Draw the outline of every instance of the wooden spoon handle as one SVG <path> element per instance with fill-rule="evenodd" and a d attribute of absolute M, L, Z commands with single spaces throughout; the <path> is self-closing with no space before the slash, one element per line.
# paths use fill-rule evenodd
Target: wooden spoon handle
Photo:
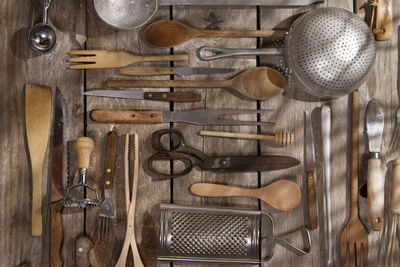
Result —
<path fill-rule="evenodd" d="M 143 88 L 157 88 L 172 87 L 207 88 L 223 88 L 230 87 L 230 80 L 108 80 L 106 82 L 106 86 L 113 87 L 120 87 Z"/>
<path fill-rule="evenodd" d="M 181 55 L 165 55 L 147 56 L 135 56 L 135 62 L 143 62 L 162 61 L 187 61 L 188 59 L 188 55 L 184 54 L 179 54 Z"/>
<path fill-rule="evenodd" d="M 392 180 L 392 184 L 391 201 L 391 205 L 390 209 L 393 213 L 398 214 L 400 214 L 400 158 L 399 158 L 395 160 L 394 164 Z"/>
<path fill-rule="evenodd" d="M 25 90 L 25 107 L 26 127 L 26 131 L 32 171 L 32 236 L 42 236 L 42 183 L 43 167 L 47 146 L 49 136 L 51 107 L 51 88 L 31 84 L 27 84 Z"/>
<path fill-rule="evenodd" d="M 286 31 L 278 30 L 217 30 L 199 30 L 196 35 L 196 37 L 281 37 L 285 36 Z"/>
<path fill-rule="evenodd" d="M 351 184 L 350 192 L 351 194 L 351 199 L 350 206 L 351 204 L 350 213 L 350 217 L 358 217 L 358 156 L 359 134 L 359 94 L 357 90 L 352 93 L 352 108 L 351 121 L 352 125 L 351 134 L 351 160 L 350 164 L 351 170 L 350 174 Z"/>

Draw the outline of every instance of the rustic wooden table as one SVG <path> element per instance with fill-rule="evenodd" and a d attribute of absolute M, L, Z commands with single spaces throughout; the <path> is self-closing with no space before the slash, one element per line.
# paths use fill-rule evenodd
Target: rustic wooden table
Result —
<path fill-rule="evenodd" d="M 289 178 L 305 188 L 303 152 L 304 111 L 326 104 L 332 108 L 332 185 L 333 235 L 335 239 L 335 266 L 339 266 L 338 259 L 339 235 L 349 211 L 348 183 L 349 179 L 349 102 L 347 96 L 324 102 L 298 100 L 298 96 L 279 96 L 267 101 L 253 102 L 240 99 L 222 89 L 190 90 L 202 94 L 203 101 L 191 104 L 166 103 L 81 96 L 82 91 L 94 88 L 101 88 L 108 77 L 119 75 L 117 69 L 79 71 L 66 69 L 67 52 L 72 49 L 105 49 L 122 50 L 143 55 L 188 53 L 189 57 L 188 65 L 192 67 L 233 67 L 239 72 L 250 67 L 281 63 L 279 58 L 245 57 L 211 61 L 198 61 L 196 49 L 204 45 L 251 48 L 262 46 L 262 40 L 223 38 L 194 39 L 172 49 L 157 49 L 145 44 L 142 34 L 143 27 L 136 30 L 118 30 L 110 28 L 95 15 L 92 1 L 78 0 L 53 1 L 48 19 L 57 31 L 58 44 L 54 52 L 39 56 L 32 53 L 26 46 L 27 31 L 40 16 L 40 1 L 5 1 L 0 3 L 2 47 L 0 53 L 2 60 L 0 74 L 2 79 L 0 113 L 2 126 L 0 130 L 0 160 L 2 167 L 0 178 L 0 258 L 1 266 L 17 266 L 24 263 L 34 266 L 47 266 L 49 262 L 48 183 L 43 183 L 44 235 L 40 237 L 31 237 L 31 183 L 24 134 L 24 83 L 34 83 L 60 89 L 67 100 L 68 124 L 68 141 L 84 135 L 92 137 L 96 144 L 88 176 L 90 184 L 99 188 L 103 177 L 104 155 L 106 135 L 114 126 L 118 134 L 139 133 L 141 166 L 146 158 L 153 152 L 149 143 L 149 135 L 156 130 L 170 127 L 181 131 L 189 145 L 197 148 L 208 154 L 281 154 L 293 156 L 303 161 L 298 166 L 280 171 L 257 173 L 219 174 L 195 170 L 185 177 L 172 180 L 154 182 L 141 168 L 139 184 L 135 227 L 139 251 L 146 266 L 170 266 L 156 261 L 157 254 L 159 223 L 158 203 L 169 203 L 199 205 L 219 205 L 254 209 L 271 212 L 276 225 L 275 234 L 285 233 L 304 225 L 305 197 L 296 209 L 286 212 L 277 212 L 264 203 L 251 198 L 202 198 L 192 195 L 187 189 L 192 183 L 204 181 L 246 187 L 261 187 L 281 178 Z M 95 108 L 162 109 L 176 111 L 197 108 L 275 108 L 275 112 L 261 116 L 261 120 L 274 120 L 275 126 L 205 127 L 180 123 L 151 125 L 98 124 L 90 121 L 89 112 Z M 160 8 L 151 21 L 170 19 L 183 22 L 195 28 L 203 29 L 212 24 L 221 29 L 286 29 L 298 14 L 316 7 L 275 9 L 263 7 L 191 7 L 176 6 Z M 111 243 L 97 242 L 97 210 L 75 211 L 63 209 L 64 237 L 62 252 L 64 266 L 75 266 L 75 239 L 85 234 L 93 240 L 102 266 L 112 266 L 118 258 L 125 234 L 125 215 L 122 136 L 118 154 L 113 201 L 117 207 L 117 217 L 114 224 L 115 238 Z M 394 33 L 391 41 L 376 42 L 377 54 L 373 69 L 366 83 L 360 87 L 360 122 L 364 122 L 365 108 L 370 99 L 377 98 L 383 103 L 385 110 L 385 125 L 383 153 L 398 157 L 399 153 L 388 149 L 398 103 L 397 90 L 397 44 L 400 6 L 398 0 L 394 0 Z M 322 221 L 320 217 L 318 229 L 311 231 L 312 246 L 310 254 L 297 256 L 280 246 L 276 246 L 273 258 L 264 266 L 324 266 L 325 249 L 323 243 Z M 197 134 L 201 129 L 230 131 L 246 133 L 288 131 L 295 133 L 295 144 L 285 147 L 278 147 L 270 142 L 262 142 L 204 137 Z M 364 126 L 360 123 L 359 163 L 360 183 L 366 180 L 366 159 L 368 151 Z M 379 232 L 370 232 L 369 266 L 382 266 L 376 261 L 382 244 Z M 326 0 L 324 5 L 339 7 L 362 14 L 363 0 Z M 320 142 L 316 142 L 317 192 L 321 192 L 323 175 Z M 360 216 L 368 229 L 367 200 L 360 197 Z M 50 181 L 49 160 L 45 161 L 44 181 Z M 288 239 L 301 247 L 300 237 L 292 234 Z M 256 120 L 256 115 L 245 115 L 244 119 Z M 216 77 L 220 79 L 230 78 L 232 73 Z M 168 62 L 151 64 L 159 66 L 170 66 Z M 216 78 L 191 76 L 184 79 Z M 389 192 L 390 167 L 386 187 Z M 175 66 L 182 66 L 188 63 L 175 62 Z M 165 79 L 182 79 L 164 75 Z M 322 199 L 319 193 L 318 202 L 322 207 Z M 315 128 L 319 124 L 314 115 Z M 129 266 L 133 266 L 131 256 Z M 173 265 L 189 265 L 182 263 Z"/>

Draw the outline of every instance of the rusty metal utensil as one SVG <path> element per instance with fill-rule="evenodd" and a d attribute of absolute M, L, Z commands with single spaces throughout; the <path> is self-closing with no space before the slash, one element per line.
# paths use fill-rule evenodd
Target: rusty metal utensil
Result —
<path fill-rule="evenodd" d="M 359 101 L 358 90 L 352 93 L 352 112 L 351 119 L 352 117 L 351 154 L 351 170 L 350 174 L 351 182 L 350 187 L 350 216 L 340 236 L 340 244 L 341 266 L 346 266 L 346 261 L 347 255 L 350 260 L 350 266 L 356 265 L 357 267 L 362 266 L 361 262 L 363 262 L 363 266 L 366 267 L 368 262 L 368 249 L 369 245 L 368 240 L 368 233 L 359 218 L 358 209 L 358 156 L 359 134 L 358 130 L 359 126 Z"/>
<path fill-rule="evenodd" d="M 293 76 L 300 87 L 310 94 L 320 97 L 338 97 L 350 93 L 358 88 L 366 79 L 375 58 L 375 41 L 371 31 L 365 23 L 353 13 L 343 9 L 331 7 L 324 7 L 315 9 L 299 17 L 290 27 L 285 38 L 284 48 L 269 48 L 249 50 L 212 47 L 204 47 L 199 49 L 199 57 L 204 60 L 220 58 L 236 55 L 240 56 L 260 54 L 265 55 L 283 56 L 286 67 L 290 70 L 290 76 Z M 202 55 L 205 50 L 213 50 L 216 54 L 210 57 Z"/>

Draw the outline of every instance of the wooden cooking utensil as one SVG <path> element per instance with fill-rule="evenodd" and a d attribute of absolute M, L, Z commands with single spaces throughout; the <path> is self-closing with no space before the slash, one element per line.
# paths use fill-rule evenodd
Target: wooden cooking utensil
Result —
<path fill-rule="evenodd" d="M 25 89 L 25 108 L 26 128 L 27 140 L 29 149 L 32 174 L 32 236 L 42 236 L 42 185 L 43 165 L 49 137 L 51 110 L 51 89 L 43 86 L 31 84 L 26 84 Z"/>
<path fill-rule="evenodd" d="M 72 57 L 68 59 L 68 62 L 77 63 L 84 63 L 82 64 L 70 65 L 69 68 L 72 69 L 89 69 L 106 68 L 110 68 L 123 67 L 127 65 L 140 62 L 161 61 L 187 61 L 189 56 L 184 54 L 178 55 L 166 55 L 144 56 L 133 55 L 133 54 L 122 51 L 104 50 L 73 50 L 69 52 L 69 55 L 78 55 L 82 57 Z"/>
<path fill-rule="evenodd" d="M 358 210 L 358 156 L 359 134 L 358 130 L 359 126 L 359 103 L 358 90 L 352 93 L 352 117 L 351 155 L 351 171 L 350 175 L 351 181 L 350 193 L 351 197 L 350 202 L 350 217 L 340 237 L 340 244 L 341 266 L 346 266 L 346 253 L 349 252 L 350 266 L 353 266 L 352 260 L 354 259 L 354 252 L 356 257 L 357 267 L 361 266 L 361 260 L 363 261 L 364 267 L 366 267 L 368 262 L 368 234 L 364 226 L 359 219 Z M 361 250 L 363 250 L 363 259 L 361 259 Z"/>
<path fill-rule="evenodd" d="M 261 30 L 227 30 L 223 31 L 211 30 L 198 30 L 176 21 L 161 20 L 153 23 L 146 27 L 144 31 L 144 35 L 147 41 L 152 45 L 158 47 L 173 47 L 185 42 L 193 38 L 202 37 L 283 37 L 287 31 Z"/>
<path fill-rule="evenodd" d="M 245 97 L 254 100 L 265 100 L 280 94 L 283 92 L 286 85 L 286 81 L 284 76 L 280 72 L 268 67 L 253 67 L 229 80 L 108 80 L 105 85 L 112 87 L 125 87 L 144 88 L 161 87 L 206 88 L 228 88 L 233 90 Z"/>
<path fill-rule="evenodd" d="M 285 132 L 277 132 L 273 135 L 258 134 L 236 133 L 229 132 L 209 131 L 203 130 L 199 132 L 199 135 L 204 136 L 216 137 L 231 138 L 239 139 L 260 140 L 265 140 L 274 141 L 276 144 L 280 145 L 284 145 L 293 144 L 294 140 L 294 135 L 293 133 Z"/>
<path fill-rule="evenodd" d="M 224 185 L 208 183 L 198 183 L 194 184 L 190 187 L 190 191 L 194 194 L 200 196 L 214 197 L 233 196 L 241 196 L 254 197 L 262 200 L 274 208 L 279 210 L 286 211 L 293 209 L 300 203 L 301 197 L 301 192 L 299 186 L 294 182 L 287 180 L 279 180 L 261 188 L 250 189 Z"/>

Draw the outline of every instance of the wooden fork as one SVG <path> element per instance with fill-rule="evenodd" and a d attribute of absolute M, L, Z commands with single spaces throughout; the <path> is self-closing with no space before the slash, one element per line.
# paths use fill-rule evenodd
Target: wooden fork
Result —
<path fill-rule="evenodd" d="M 350 193 L 351 197 L 350 206 L 350 217 L 340 237 L 340 244 L 341 266 L 346 267 L 346 256 L 349 255 L 349 266 L 361 266 L 361 252 L 363 252 L 363 266 L 367 267 L 368 259 L 368 234 L 364 226 L 359 219 L 358 214 L 358 143 L 359 135 L 358 131 L 359 123 L 359 105 L 358 90 L 352 93 L 352 126 L 351 149 L 352 147 L 351 156 L 351 182 Z M 356 262 L 352 263 L 355 258 Z"/>
<path fill-rule="evenodd" d="M 113 68 L 122 67 L 134 63 L 140 62 L 161 61 L 187 61 L 189 56 L 185 54 L 175 55 L 167 55 L 145 56 L 139 56 L 129 53 L 121 51 L 105 50 L 72 50 L 68 53 L 71 55 L 78 55 L 82 57 L 72 57 L 68 59 L 68 62 L 83 63 L 85 64 L 76 64 L 68 66 L 71 69 L 86 69 L 109 68 Z"/>

